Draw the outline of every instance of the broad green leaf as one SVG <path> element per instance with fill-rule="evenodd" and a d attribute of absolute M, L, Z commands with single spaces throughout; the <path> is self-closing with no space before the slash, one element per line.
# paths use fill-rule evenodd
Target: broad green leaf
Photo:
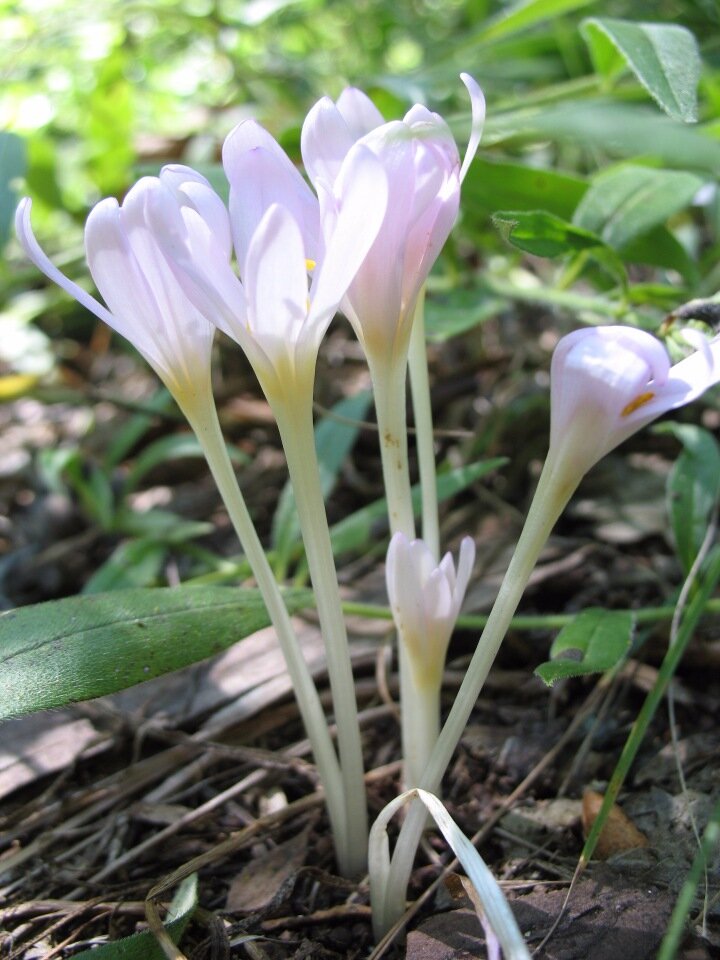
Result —
<path fill-rule="evenodd" d="M 508 142 L 537 143 L 548 139 L 584 148 L 596 164 L 598 155 L 623 158 L 642 156 L 656 158 L 663 166 L 689 170 L 705 171 L 716 177 L 720 163 L 720 140 L 699 129 L 679 124 L 651 108 L 599 98 L 588 98 L 582 101 L 571 101 L 540 107 L 531 107 L 489 115 L 483 134 L 483 144 L 487 146 Z"/>
<path fill-rule="evenodd" d="M 323 417 L 315 427 L 315 441 L 320 472 L 321 487 L 324 499 L 328 498 L 335 486 L 341 468 L 356 441 L 361 423 L 367 414 L 372 398 L 370 391 L 364 391 L 343 399 L 332 408 L 331 415 Z M 292 488 L 288 483 L 282 491 L 272 524 L 272 541 L 275 551 L 275 569 L 279 579 L 283 578 L 289 561 L 300 540 L 300 528 Z"/>
<path fill-rule="evenodd" d="M 493 215 L 493 222 L 505 239 L 520 249 L 535 255 L 551 258 L 568 254 L 591 253 L 594 259 L 624 286 L 626 282 L 625 268 L 621 258 L 594 233 L 545 211 L 501 211 Z"/>
<path fill-rule="evenodd" d="M 428 296 L 425 305 L 425 330 L 427 339 L 432 342 L 441 343 L 481 325 L 507 308 L 507 300 L 488 295 L 487 291 L 476 290 L 458 290 L 440 298 Z"/>
<path fill-rule="evenodd" d="M 362 509 L 331 526 L 331 538 L 334 556 L 337 557 L 343 553 L 361 550 L 377 539 L 378 529 L 386 530 L 387 526 L 387 504 L 384 498 L 375 501 Z M 442 503 L 481 478 L 497 469 L 507 462 L 505 458 L 495 458 L 454 469 L 446 473 L 440 473 L 437 478 L 438 501 Z M 413 509 L 416 517 L 419 513 L 421 504 L 421 488 L 417 485 L 412 488 Z"/>
<path fill-rule="evenodd" d="M 154 936 L 151 932 L 141 932 L 116 941 L 108 942 L 73 955 L 76 960 L 166 960 L 166 955 Z M 178 944 L 198 904 L 197 893 L 197 874 L 192 874 L 180 884 L 169 908 L 164 926 L 173 942 Z"/>
<path fill-rule="evenodd" d="M 600 72 L 611 72 L 614 68 L 607 51 L 607 42 L 611 43 L 622 56 L 638 80 L 663 110 L 674 119 L 693 123 L 697 118 L 697 87 L 700 75 L 701 63 L 697 43 L 693 35 L 684 27 L 672 24 L 634 22 L 610 18 L 589 18 L 583 22 L 581 29 Z"/>
<path fill-rule="evenodd" d="M 474 211 L 477 206 L 490 213 L 500 210 L 535 210 L 540 209 L 569 220 L 587 188 L 587 183 L 581 178 L 565 173 L 477 156 L 471 165 L 463 185 L 463 206 Z"/>
<path fill-rule="evenodd" d="M 532 27 L 536 25 L 556 18 L 591 4 L 595 0 L 520 0 L 504 11 L 473 37 L 474 45 L 488 43 Z"/>
<path fill-rule="evenodd" d="M 27 163 L 25 144 L 22 138 L 13 133 L 0 130 L 0 250 L 8 240 L 15 210 L 19 199 L 14 182 L 24 176 Z"/>
<path fill-rule="evenodd" d="M 603 246 L 603 241 L 595 233 L 577 226 L 546 211 L 535 210 L 533 211 L 500 211 L 494 214 L 493 222 L 505 239 L 518 248 L 533 255 L 551 258 L 569 253 L 591 250 Z"/>
<path fill-rule="evenodd" d="M 572 622 L 562 629 L 551 646 L 550 654 L 551 660 L 538 666 L 534 672 L 547 684 L 551 686 L 559 679 L 603 672 L 615 667 L 627 653 L 632 639 L 633 623 L 632 614 L 628 611 L 609 611 L 598 608 L 588 608 L 576 616 Z"/>
<path fill-rule="evenodd" d="M 606 244 L 620 251 L 632 240 L 667 221 L 669 217 L 688 206 L 704 181 L 691 173 L 627 164 L 604 170 L 596 176 L 577 207 L 572 221 L 575 225 L 598 234 Z"/>
<path fill-rule="evenodd" d="M 720 494 L 720 446 L 714 436 L 704 428 L 695 425 L 674 423 L 669 421 L 655 427 L 655 432 L 672 433 L 683 445 L 683 450 L 673 466 L 667 481 L 667 506 L 677 553 L 685 575 L 689 573 L 704 539 Z"/>
<path fill-rule="evenodd" d="M 212 656 L 270 623 L 259 590 L 226 587 L 190 586 L 173 588 L 139 589 L 63 599 L 0 613 L 0 719 L 109 694 Z M 312 594 L 307 591 L 289 591 L 284 595 L 290 612 L 312 605 Z"/>

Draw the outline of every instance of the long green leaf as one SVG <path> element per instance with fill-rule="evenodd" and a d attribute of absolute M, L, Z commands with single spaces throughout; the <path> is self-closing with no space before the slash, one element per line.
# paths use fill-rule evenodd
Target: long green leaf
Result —
<path fill-rule="evenodd" d="M 166 960 L 166 955 L 152 932 L 141 932 L 119 940 L 107 943 L 73 955 L 76 960 Z M 197 893 L 197 874 L 193 874 L 184 880 L 178 889 L 169 908 L 165 928 L 174 943 L 178 944 L 198 904 Z"/>
<path fill-rule="evenodd" d="M 616 666 L 627 653 L 631 642 L 633 624 L 632 615 L 627 611 L 609 611 L 597 608 L 588 608 L 576 616 L 572 622 L 562 629 L 551 646 L 550 654 L 552 659 L 536 668 L 535 674 L 550 686 L 559 679 L 603 672 Z"/>
<path fill-rule="evenodd" d="M 609 43 L 620 54 L 639 81 L 663 110 L 674 119 L 693 123 L 697 118 L 697 85 L 700 77 L 701 61 L 695 37 L 685 28 L 674 24 L 640 23 L 610 18 L 588 18 L 582 25 L 581 30 L 587 42 L 596 65 L 602 72 L 608 72 L 608 65 L 611 61 L 607 48 Z"/>
<path fill-rule="evenodd" d="M 21 608 L 0 614 L 0 719 L 109 694 L 210 657 L 269 624 L 269 619 L 258 590 L 223 587 L 190 587 L 138 589 L 64 599 Z M 312 604 L 312 595 L 305 591 L 290 591 L 285 596 L 292 612 Z"/>
<path fill-rule="evenodd" d="M 503 38 L 589 5 L 595 0 L 521 0 L 511 6 L 488 24 L 482 31 L 473 38 L 475 44 L 483 44 Z"/>
<path fill-rule="evenodd" d="M 669 217 L 688 206 L 703 183 L 702 179 L 688 172 L 659 169 L 633 164 L 624 164 L 603 171 L 596 176 L 574 212 L 573 221 L 575 225 L 596 233 L 609 245 L 617 250 L 624 248 L 630 241 L 665 222 Z"/>

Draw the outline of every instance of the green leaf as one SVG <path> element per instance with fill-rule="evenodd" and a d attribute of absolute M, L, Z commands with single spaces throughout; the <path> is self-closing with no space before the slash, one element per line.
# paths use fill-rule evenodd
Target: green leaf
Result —
<path fill-rule="evenodd" d="M 720 496 L 720 446 L 712 434 L 704 428 L 694 425 L 669 422 L 655 426 L 655 432 L 672 433 L 683 445 L 683 450 L 673 466 L 667 481 L 667 506 L 677 553 L 685 575 L 689 573 L 704 539 L 714 510 Z"/>
<path fill-rule="evenodd" d="M 226 587 L 191 586 L 171 588 L 137 589 L 65 599 L 25 607 L 0 614 L 0 719 L 109 694 L 210 657 L 269 624 L 269 619 L 258 590 Z M 313 604 L 310 591 L 288 591 L 285 595 L 291 613 Z"/>
<path fill-rule="evenodd" d="M 387 526 L 387 501 L 383 498 L 377 500 L 353 514 L 333 525 L 330 530 L 334 556 L 337 557 L 343 553 L 361 550 L 377 539 L 378 528 L 385 530 Z M 442 503 L 481 478 L 499 468 L 508 461 L 504 458 L 495 458 L 454 469 L 446 473 L 440 473 L 437 478 L 438 501 Z M 421 488 L 417 485 L 412 488 L 412 502 L 415 515 L 419 514 L 421 503 Z"/>
<path fill-rule="evenodd" d="M 0 250 L 4 246 L 8 239 L 18 200 L 18 196 L 13 182 L 24 176 L 27 164 L 27 158 L 24 140 L 15 134 L 0 130 Z"/>
<path fill-rule="evenodd" d="M 535 210 L 533 211 L 501 211 L 493 214 L 493 222 L 502 235 L 504 239 L 520 249 L 533 255 L 551 258 L 573 252 L 581 252 L 603 246 L 603 241 L 595 233 L 574 225 L 547 211 Z"/>
<path fill-rule="evenodd" d="M 125 480 L 124 489 L 126 493 L 135 490 L 148 473 L 156 467 L 171 460 L 204 457 L 201 445 L 192 433 L 174 434 L 160 438 L 147 446 L 135 460 Z M 239 449 L 228 444 L 226 448 L 231 459 L 235 465 L 242 465 L 247 463 L 247 457 Z"/>
<path fill-rule="evenodd" d="M 615 64 L 608 50 L 609 43 L 621 55 L 638 80 L 663 110 L 672 118 L 686 122 L 695 122 L 697 118 L 697 87 L 700 75 L 701 61 L 695 37 L 685 28 L 674 24 L 640 23 L 610 18 L 588 18 L 580 27 L 599 72 L 607 75 L 615 72 Z"/>
<path fill-rule="evenodd" d="M 587 183 L 582 178 L 550 170 L 497 160 L 486 157 L 475 157 L 463 185 L 463 203 L 466 208 L 474 211 L 478 207 L 490 213 L 500 210 L 535 210 L 540 209 L 569 220 L 587 188 Z"/>
<path fill-rule="evenodd" d="M 489 295 L 485 290 L 456 290 L 440 298 L 428 297 L 425 306 L 425 329 L 427 339 L 432 342 L 440 343 L 475 328 L 507 309 L 507 300 Z"/>
<path fill-rule="evenodd" d="M 576 616 L 572 622 L 562 629 L 551 646 L 550 654 L 551 660 L 538 666 L 534 672 L 547 684 L 551 686 L 559 679 L 603 672 L 615 667 L 626 655 L 632 639 L 633 623 L 632 614 L 628 611 L 609 611 L 598 608 L 588 608 Z"/>
<path fill-rule="evenodd" d="M 82 591 L 83 595 L 98 594 L 110 591 L 124 590 L 134 587 L 148 587 L 157 583 L 167 554 L 167 547 L 155 541 L 142 539 L 125 542 L 118 545 L 110 556 L 92 575 L 85 583 Z"/>
<path fill-rule="evenodd" d="M 331 415 L 323 417 L 315 427 L 315 441 L 320 471 L 320 478 L 323 498 L 327 499 L 336 485 L 339 472 L 357 438 L 361 424 L 367 413 L 372 397 L 370 391 L 363 391 L 343 399 L 332 408 Z M 283 578 L 288 562 L 297 551 L 297 546 L 300 541 L 300 528 L 292 488 L 289 482 L 282 491 L 272 524 L 272 542 L 275 549 L 275 569 L 279 579 Z"/>
<path fill-rule="evenodd" d="M 166 955 L 154 936 L 151 932 L 141 932 L 113 942 L 108 942 L 73 955 L 76 960 L 166 960 Z M 177 945 L 198 905 L 197 892 L 197 875 L 193 874 L 183 880 L 178 889 L 169 908 L 164 926 L 173 942 Z"/>
<path fill-rule="evenodd" d="M 576 209 L 573 219 L 575 225 L 598 234 L 605 243 L 617 250 L 621 250 L 631 241 L 665 222 L 669 217 L 688 206 L 703 183 L 702 179 L 690 173 L 629 164 L 623 164 L 603 171 L 596 176 Z"/>
<path fill-rule="evenodd" d="M 572 145 L 573 149 L 584 148 L 587 157 L 597 163 L 597 155 L 624 158 L 641 156 L 657 158 L 663 166 L 708 172 L 715 177 L 720 166 L 720 142 L 707 131 L 679 124 L 651 108 L 599 98 L 588 98 L 581 101 L 566 101 L 560 104 L 519 109 L 489 116 L 483 135 L 483 144 L 487 146 L 507 142 L 536 143 L 547 139 Z"/>
<path fill-rule="evenodd" d="M 595 0 L 521 0 L 508 8 L 495 18 L 474 37 L 474 45 L 487 43 L 509 36 L 522 30 L 526 30 L 546 21 L 551 20 L 589 5 Z"/>

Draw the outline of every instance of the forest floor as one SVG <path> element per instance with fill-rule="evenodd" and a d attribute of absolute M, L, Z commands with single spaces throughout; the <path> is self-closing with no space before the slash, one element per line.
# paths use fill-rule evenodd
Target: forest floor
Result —
<path fill-rule="evenodd" d="M 413 905 L 405 927 L 381 949 L 373 947 L 367 880 L 348 881 L 337 877 L 322 798 L 272 632 L 266 629 L 212 660 L 106 698 L 9 721 L 0 728 L 0 956 L 5 960 L 66 957 L 146 928 L 146 895 L 160 883 L 167 904 L 184 875 L 198 871 L 198 905 L 181 940 L 182 953 L 193 960 L 235 957 L 266 958 L 456 960 L 486 956 L 482 929 L 443 841 L 431 831 L 418 856 L 408 899 Z M 446 805 L 503 885 L 531 949 L 538 948 L 560 913 L 583 843 L 583 807 L 587 820 L 595 792 L 602 793 L 667 647 L 670 625 L 666 620 L 637 632 L 638 648 L 614 679 L 568 679 L 549 689 L 533 674 L 555 634 L 547 629 L 510 631 L 443 784 Z M 661 704 L 620 796 L 619 830 L 576 885 L 562 921 L 537 956 L 551 960 L 652 960 L 657 950 L 711 810 L 720 796 L 720 621 L 704 618 L 673 683 L 675 720 Z M 438 455 L 455 465 L 482 456 L 507 456 L 508 464 L 442 507 L 443 546 L 453 550 L 466 532 L 477 540 L 478 560 L 464 611 L 487 613 L 520 529 L 547 442 L 547 368 L 557 318 L 506 317 L 430 350 Z M 39 451 L 75 447 L 92 463 L 132 413 L 114 400 L 147 402 L 155 387 L 149 375 L 97 333 L 92 342 L 78 346 L 60 367 L 63 400 L 25 396 L 0 408 L 3 454 L 0 470 L 0 593 L 5 608 L 75 594 L 117 545 L 119 537 L 91 523 L 74 496 L 44 487 L 37 468 Z M 677 446 L 671 438 L 645 432 L 604 460 L 587 478 L 551 537 L 521 605 L 521 613 L 563 614 L 591 607 L 632 609 L 671 604 L 682 579 L 669 540 L 664 488 Z M 371 816 L 399 792 L 397 685 L 386 620 L 350 619 Z M 241 473 L 243 491 L 264 538 L 286 477 L 271 417 L 238 355 L 225 346 L 217 396 L 227 435 L 249 458 Z M 160 505 L 190 520 L 212 520 L 215 529 L 197 543 L 221 556 L 237 556 L 237 545 L 207 473 L 199 460 L 176 460 L 154 469 L 130 506 L 141 511 Z M 377 438 L 371 422 L 364 427 L 328 505 L 331 522 L 381 495 Z M 340 326 L 325 344 L 316 394 L 323 409 L 368 384 L 357 347 Z M 720 869 L 717 858 L 698 892 L 681 958 L 720 957 Z M 346 600 L 384 603 L 382 529 L 374 547 L 360 557 L 342 558 L 340 577 Z M 451 702 L 478 634 L 459 630 L 450 648 L 444 706 Z M 327 698 L 317 626 L 310 614 L 297 620 L 307 656 Z M 157 415 L 119 471 L 123 472 L 150 440 L 185 429 L 169 416 Z M 187 552 L 168 550 L 159 582 L 182 582 L 193 560 Z M 707 409 L 704 423 L 717 428 L 718 412 Z"/>

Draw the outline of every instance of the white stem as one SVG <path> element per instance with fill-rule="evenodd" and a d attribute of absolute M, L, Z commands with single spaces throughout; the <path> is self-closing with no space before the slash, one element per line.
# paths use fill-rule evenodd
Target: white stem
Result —
<path fill-rule="evenodd" d="M 328 813 L 335 842 L 339 867 L 347 876 L 353 872 L 354 866 L 347 844 L 348 829 L 339 764 L 316 688 L 301 651 L 283 598 L 247 509 L 229 458 L 212 397 L 208 396 L 184 411 L 200 443 L 237 535 L 253 572 L 281 646 L 305 728 L 310 741 L 321 781 L 325 790 Z"/>
<path fill-rule="evenodd" d="M 421 787 L 432 792 L 437 790 L 503 639 L 542 549 L 553 527 L 581 478 L 569 476 L 552 458 L 548 457 L 518 543 L 490 614 L 451 710 L 434 748 L 420 782 Z M 417 847 L 425 825 L 426 814 L 422 806 L 416 803 L 411 807 L 396 844 L 384 894 L 385 908 L 383 912 L 386 930 L 403 914 L 407 887 Z"/>
<path fill-rule="evenodd" d="M 392 534 L 400 531 L 411 540 L 415 538 L 415 529 L 409 473 L 406 413 L 406 382 L 407 354 L 400 359 L 389 362 L 368 357 L 368 361 L 372 380 L 380 442 L 381 457 L 390 529 Z"/>
<path fill-rule="evenodd" d="M 417 301 L 410 338 L 409 351 L 409 370 L 422 501 L 422 537 L 437 563 L 440 558 L 440 549 L 438 503 L 432 414 L 425 335 L 424 314 L 425 289 L 424 286 Z"/>
<path fill-rule="evenodd" d="M 366 867 L 368 828 L 362 750 L 350 653 L 321 486 L 315 445 L 312 414 L 312 392 L 296 390 L 288 400 L 271 399 L 286 456 L 324 640 L 337 729 L 341 771 L 345 801 L 349 874 L 361 873 Z"/>
<path fill-rule="evenodd" d="M 442 669 L 436 683 L 428 680 L 418 683 L 410 664 L 407 665 L 411 668 L 404 671 L 401 693 L 401 721 L 403 752 L 403 779 L 404 789 L 410 789 L 419 785 L 440 731 L 440 698 L 442 675 Z"/>

